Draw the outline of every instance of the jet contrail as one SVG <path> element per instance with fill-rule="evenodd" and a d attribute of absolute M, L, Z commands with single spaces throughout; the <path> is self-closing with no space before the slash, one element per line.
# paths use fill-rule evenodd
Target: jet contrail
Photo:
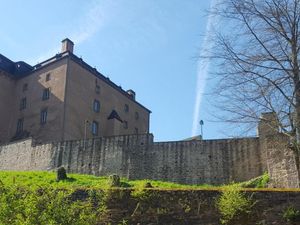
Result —
<path fill-rule="evenodd" d="M 197 131 L 199 127 L 199 120 L 200 120 L 199 116 L 202 99 L 205 89 L 206 84 L 206 80 L 208 76 L 209 70 L 210 61 L 209 57 L 200 59 L 197 66 L 197 81 L 196 92 L 194 110 L 193 118 L 192 131 L 192 136 L 193 136 L 197 135 Z M 209 54 L 214 46 L 213 37 L 212 39 L 213 33 L 213 29 L 214 25 L 218 23 L 218 17 L 215 15 L 210 14 L 207 21 L 205 35 L 200 50 L 200 55 L 205 55 Z M 215 6 L 220 3 L 221 0 L 212 0 L 211 3 L 210 7 L 210 11 L 212 11 Z"/>
<path fill-rule="evenodd" d="M 95 0 L 90 3 L 89 8 L 85 14 L 76 16 L 81 16 L 81 18 L 76 26 L 70 28 L 68 27 L 65 28 L 66 30 L 62 38 L 69 37 L 76 45 L 84 42 L 95 35 L 100 29 L 107 25 L 109 19 L 113 14 L 114 6 L 113 2 L 108 0 L 104 1 Z M 33 65 L 55 55 L 56 53 L 60 52 L 60 46 L 53 48 L 39 56 L 31 59 L 27 59 L 27 63 L 28 62 Z M 57 36 L 62 34 L 53 34 Z"/>

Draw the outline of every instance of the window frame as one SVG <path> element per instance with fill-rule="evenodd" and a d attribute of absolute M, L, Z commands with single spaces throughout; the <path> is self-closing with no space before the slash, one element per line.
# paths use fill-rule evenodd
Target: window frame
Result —
<path fill-rule="evenodd" d="M 45 125 L 47 123 L 48 115 L 48 109 L 46 108 L 44 109 L 42 109 L 40 113 L 40 123 L 41 125 Z"/>
<path fill-rule="evenodd" d="M 23 93 L 24 92 L 28 90 L 28 83 L 24 83 L 22 89 Z"/>
<path fill-rule="evenodd" d="M 93 136 L 98 136 L 99 134 L 99 123 L 97 121 L 93 120 L 92 123 L 92 128 L 91 126 Z"/>
<path fill-rule="evenodd" d="M 135 115 L 135 120 L 139 120 L 140 116 L 139 118 L 139 114 L 136 110 Z"/>
<path fill-rule="evenodd" d="M 24 118 L 19 118 L 17 121 L 17 127 L 16 132 L 17 134 L 22 132 L 24 127 Z"/>
<path fill-rule="evenodd" d="M 23 97 L 20 102 L 20 109 L 19 107 L 20 111 L 21 111 L 25 109 L 26 109 L 27 105 L 27 98 L 25 97 Z"/>
<path fill-rule="evenodd" d="M 97 113 L 101 112 L 100 111 L 100 101 L 96 99 L 94 99 L 93 106 L 93 111 Z"/>
<path fill-rule="evenodd" d="M 129 113 L 129 105 L 128 104 L 124 104 L 124 111 L 125 113 Z"/>
<path fill-rule="evenodd" d="M 95 86 L 95 90 L 96 94 L 100 94 L 100 85 L 96 84 Z"/>
<path fill-rule="evenodd" d="M 45 88 L 44 90 L 43 88 L 42 100 L 44 101 L 49 100 L 50 96 L 50 88 Z"/>
<path fill-rule="evenodd" d="M 128 121 L 125 121 L 124 119 L 123 124 L 123 128 L 127 130 L 128 128 Z"/>
<path fill-rule="evenodd" d="M 51 73 L 47 73 L 46 76 L 45 81 L 47 82 L 51 80 Z"/>

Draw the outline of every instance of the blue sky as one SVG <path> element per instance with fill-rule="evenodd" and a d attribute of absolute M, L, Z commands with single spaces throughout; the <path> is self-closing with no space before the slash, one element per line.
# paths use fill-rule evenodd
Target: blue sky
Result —
<path fill-rule="evenodd" d="M 1 6 L 0 53 L 15 61 L 25 61 L 33 65 L 50 57 L 60 51 L 61 40 L 67 37 L 74 41 L 75 45 L 74 53 L 82 58 L 92 66 L 96 67 L 100 72 L 125 89 L 133 89 L 137 95 L 137 100 L 152 111 L 150 131 L 154 134 L 156 140 L 179 140 L 189 137 L 193 134 L 200 134 L 197 120 L 204 119 L 204 139 L 224 137 L 224 133 L 220 130 L 220 124 L 209 122 L 212 118 L 208 113 L 209 106 L 205 98 L 210 98 L 201 94 L 209 84 L 205 82 L 209 68 L 209 62 L 198 62 L 195 57 L 200 53 L 201 49 L 213 46 L 209 41 L 209 22 L 207 12 L 212 1 L 192 0 L 183 1 L 179 0 L 103 0 L 93 1 L 81 0 L 73 1 L 69 0 L 35 1 L 31 0 L 23 1 L 12 0 L 8 1 L 0 0 Z M 195 102 L 201 103 L 196 108 L 201 110 L 195 110 Z"/>

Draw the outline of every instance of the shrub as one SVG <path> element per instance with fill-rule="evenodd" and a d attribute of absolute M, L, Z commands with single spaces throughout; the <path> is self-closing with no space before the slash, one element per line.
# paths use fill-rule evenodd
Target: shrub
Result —
<path fill-rule="evenodd" d="M 244 193 L 241 192 L 241 188 L 237 185 L 231 185 L 226 187 L 225 187 L 221 195 L 216 201 L 216 206 L 219 211 L 221 215 L 221 220 L 220 220 L 222 224 L 227 224 L 231 221 L 234 220 L 251 213 L 251 208 L 254 206 L 255 202 L 254 203 L 251 197 L 247 197 Z"/>
<path fill-rule="evenodd" d="M 268 186 L 269 178 L 270 180 L 269 175 L 269 174 L 265 172 L 264 174 L 256 178 L 254 178 L 248 181 L 240 183 L 240 186 L 246 188 L 266 188 Z"/>
<path fill-rule="evenodd" d="M 293 206 L 290 206 L 284 210 L 283 213 L 283 218 L 288 222 L 300 222 L 300 211 L 295 209 Z"/>
<path fill-rule="evenodd" d="M 115 175 L 111 175 L 109 176 L 109 180 L 108 183 L 109 181 L 109 186 L 112 187 L 119 187 L 121 186 L 120 177 L 118 175 L 114 174 Z"/>
<path fill-rule="evenodd" d="M 152 184 L 150 182 L 146 182 L 148 183 L 145 183 L 144 188 L 153 188 Z"/>
<path fill-rule="evenodd" d="M 31 189 L 17 185 L 12 186 L 0 186 L 0 225 L 34 225 L 38 224 L 41 225 L 57 225 L 61 224 L 66 225 L 89 225 L 98 224 L 98 218 L 101 218 L 101 212 L 94 208 L 93 204 L 90 198 L 82 201 L 73 201 L 71 198 L 72 191 L 45 188 L 35 189 Z"/>
<path fill-rule="evenodd" d="M 67 179 L 67 175 L 66 171 L 64 167 L 59 167 L 57 170 L 57 181 L 66 180 Z"/>

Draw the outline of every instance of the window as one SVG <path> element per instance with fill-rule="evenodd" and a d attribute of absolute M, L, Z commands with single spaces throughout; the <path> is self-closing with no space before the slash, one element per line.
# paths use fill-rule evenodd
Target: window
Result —
<path fill-rule="evenodd" d="M 98 94 L 100 94 L 100 87 L 97 83 L 95 87 L 95 92 Z"/>
<path fill-rule="evenodd" d="M 135 127 L 135 134 L 138 134 L 139 133 L 138 128 Z"/>
<path fill-rule="evenodd" d="M 22 110 L 26 108 L 27 102 L 26 97 L 25 97 L 21 99 L 20 104 L 20 110 Z"/>
<path fill-rule="evenodd" d="M 18 118 L 17 125 L 17 129 L 16 133 L 19 133 L 23 131 L 23 128 L 24 118 L 20 118 L 19 120 Z"/>
<path fill-rule="evenodd" d="M 41 112 L 40 117 L 40 122 L 42 125 L 47 123 L 47 109 L 43 109 Z"/>
<path fill-rule="evenodd" d="M 128 129 L 128 122 L 127 121 L 123 121 L 123 127 L 124 129 Z"/>
<path fill-rule="evenodd" d="M 124 106 L 124 110 L 127 114 L 129 111 L 129 107 L 126 103 Z"/>
<path fill-rule="evenodd" d="M 46 75 L 46 82 L 50 80 L 51 78 L 51 74 L 49 73 L 47 74 Z"/>
<path fill-rule="evenodd" d="M 28 84 L 26 83 L 24 84 L 23 85 L 23 92 L 27 90 L 28 90 Z"/>
<path fill-rule="evenodd" d="M 94 121 L 93 121 L 92 126 L 92 134 L 96 136 L 98 135 L 98 125 L 99 127 L 98 122 Z"/>
<path fill-rule="evenodd" d="M 94 100 L 93 107 L 93 111 L 95 112 L 99 112 L 100 110 L 100 102 L 98 100 Z"/>
<path fill-rule="evenodd" d="M 48 100 L 50 96 L 50 88 L 47 88 L 43 90 L 42 100 Z"/>
<path fill-rule="evenodd" d="M 135 112 L 135 119 L 138 120 L 139 118 L 139 113 L 137 112 Z"/>

